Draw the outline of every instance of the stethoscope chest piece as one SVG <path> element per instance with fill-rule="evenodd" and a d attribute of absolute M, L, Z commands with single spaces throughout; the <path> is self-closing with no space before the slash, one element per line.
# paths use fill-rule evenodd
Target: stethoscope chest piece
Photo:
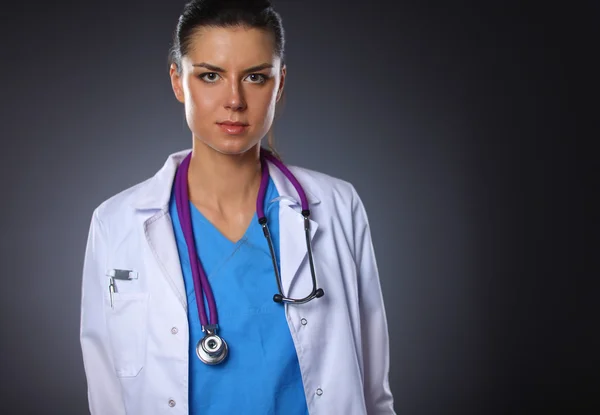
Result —
<path fill-rule="evenodd" d="M 198 342 L 196 349 L 197 355 L 202 362 L 209 365 L 215 365 L 224 361 L 228 354 L 228 347 L 226 342 L 219 336 L 212 331 L 208 331 L 205 337 Z"/>

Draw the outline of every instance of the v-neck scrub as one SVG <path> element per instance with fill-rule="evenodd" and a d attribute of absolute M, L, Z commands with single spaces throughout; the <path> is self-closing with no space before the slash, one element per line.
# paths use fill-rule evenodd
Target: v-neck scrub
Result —
<path fill-rule="evenodd" d="M 195 242 L 200 261 L 205 271 L 215 298 L 219 320 L 218 334 L 229 344 L 229 354 L 223 363 L 212 366 L 202 363 L 197 356 L 196 347 L 199 340 L 205 336 L 201 329 L 188 252 L 177 212 L 173 189 L 169 205 L 186 291 L 188 306 L 187 311 L 190 331 L 189 354 L 189 402 L 190 414 L 226 413 L 307 415 L 308 412 L 297 355 L 286 319 L 283 304 L 275 303 L 272 298 L 278 291 L 268 245 L 255 213 L 243 237 L 237 242 L 230 241 L 189 201 Z M 278 267 L 280 262 L 279 243 L 279 203 L 273 200 L 280 196 L 270 177 L 263 206 L 275 248 Z"/>

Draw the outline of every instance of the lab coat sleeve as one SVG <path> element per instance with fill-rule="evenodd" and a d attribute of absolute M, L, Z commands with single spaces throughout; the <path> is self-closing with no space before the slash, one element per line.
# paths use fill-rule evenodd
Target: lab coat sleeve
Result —
<path fill-rule="evenodd" d="M 90 414 L 95 415 L 120 415 L 126 413 L 123 402 L 119 381 L 114 370 L 103 306 L 103 301 L 104 292 L 108 290 L 108 279 L 105 275 L 107 234 L 104 226 L 98 217 L 97 209 L 93 215 L 89 231 L 85 253 L 83 269 L 81 300 L 80 338 L 85 372 L 87 380 L 87 392 Z"/>
<path fill-rule="evenodd" d="M 363 365 L 363 374 L 365 401 L 368 415 L 395 414 L 393 406 L 393 398 L 389 385 L 389 339 L 386 316 L 376 260 L 373 247 L 368 219 L 364 206 L 354 187 L 352 187 L 353 199 L 354 245 L 358 279 L 359 301 Z"/>

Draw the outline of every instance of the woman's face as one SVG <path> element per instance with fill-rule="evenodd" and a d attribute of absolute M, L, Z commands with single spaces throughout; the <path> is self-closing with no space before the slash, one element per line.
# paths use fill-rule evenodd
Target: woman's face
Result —
<path fill-rule="evenodd" d="M 187 123 L 194 137 L 215 150 L 225 154 L 241 154 L 258 144 L 270 129 L 274 118 L 276 102 L 280 99 L 283 88 L 286 69 L 282 67 L 280 58 L 275 54 L 273 35 L 260 29 L 238 27 L 234 28 L 211 28 L 202 28 L 193 35 L 191 46 L 187 55 L 183 57 L 181 74 L 177 74 L 175 64 L 171 65 L 170 74 L 174 92 L 178 100 L 184 104 Z M 228 126 L 227 122 L 242 122 L 244 127 Z"/>

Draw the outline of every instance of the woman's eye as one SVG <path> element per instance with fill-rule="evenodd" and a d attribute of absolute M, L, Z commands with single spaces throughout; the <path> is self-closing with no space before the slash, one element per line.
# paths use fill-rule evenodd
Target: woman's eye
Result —
<path fill-rule="evenodd" d="M 213 83 L 217 80 L 219 75 L 218 74 L 213 72 L 208 72 L 210 73 L 204 73 L 200 75 L 200 78 L 204 81 L 209 83 Z"/>
<path fill-rule="evenodd" d="M 262 74 L 250 74 L 248 77 L 249 80 L 253 83 L 264 83 L 266 80 L 266 76 Z"/>
<path fill-rule="evenodd" d="M 215 83 L 219 79 L 220 75 L 214 72 L 205 72 L 207 73 L 199 74 L 199 78 L 205 82 L 210 83 Z M 251 83 L 260 84 L 265 83 L 267 79 L 267 76 L 262 74 L 251 74 L 246 77 Z"/>

